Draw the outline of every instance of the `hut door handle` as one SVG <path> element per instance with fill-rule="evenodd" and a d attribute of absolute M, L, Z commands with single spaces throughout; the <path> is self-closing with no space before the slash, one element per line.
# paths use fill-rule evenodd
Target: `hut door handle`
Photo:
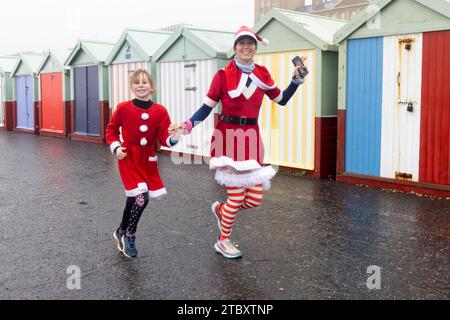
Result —
<path fill-rule="evenodd" d="M 397 77 L 397 82 L 398 86 L 400 86 L 401 76 L 401 72 L 398 72 Z"/>

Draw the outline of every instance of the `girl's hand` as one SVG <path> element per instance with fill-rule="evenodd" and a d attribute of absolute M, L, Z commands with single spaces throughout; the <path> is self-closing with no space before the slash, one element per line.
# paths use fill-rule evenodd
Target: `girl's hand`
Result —
<path fill-rule="evenodd" d="M 127 156 L 126 149 L 127 148 L 119 147 L 118 147 L 116 151 L 116 156 L 118 160 L 122 160 Z"/>
<path fill-rule="evenodd" d="M 171 124 L 168 129 L 169 135 L 171 135 L 171 136 L 177 133 L 181 132 L 181 130 L 184 130 L 184 123 L 179 123 L 177 124 Z"/>

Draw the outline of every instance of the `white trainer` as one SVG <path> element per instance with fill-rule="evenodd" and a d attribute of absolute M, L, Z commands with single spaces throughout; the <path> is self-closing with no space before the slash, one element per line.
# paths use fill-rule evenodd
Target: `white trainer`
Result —
<path fill-rule="evenodd" d="M 223 255 L 224 257 L 232 259 L 241 257 L 242 255 L 241 251 L 235 247 L 229 239 L 227 239 L 220 241 L 220 240 L 215 243 L 214 247 L 216 251 L 217 252 Z"/>

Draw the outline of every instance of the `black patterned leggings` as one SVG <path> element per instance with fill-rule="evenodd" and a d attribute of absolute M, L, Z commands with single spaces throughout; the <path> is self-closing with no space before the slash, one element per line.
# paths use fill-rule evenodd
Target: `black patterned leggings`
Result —
<path fill-rule="evenodd" d="M 126 230 L 128 234 L 135 234 L 139 220 L 141 216 L 149 201 L 148 191 L 147 193 L 140 194 L 135 197 L 127 197 L 126 205 L 123 214 L 122 222 L 119 229 Z"/>

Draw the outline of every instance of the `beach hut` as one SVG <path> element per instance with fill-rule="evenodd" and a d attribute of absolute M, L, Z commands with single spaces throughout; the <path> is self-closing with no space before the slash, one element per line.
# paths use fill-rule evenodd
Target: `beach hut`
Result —
<path fill-rule="evenodd" d="M 156 75 L 160 102 L 167 108 L 172 121 L 176 123 L 184 121 L 189 117 L 201 106 L 208 91 L 210 83 L 214 74 L 228 63 L 227 51 L 233 44 L 233 32 L 223 31 L 181 26 L 171 36 L 154 55 L 153 59 L 157 64 Z M 172 150 L 182 153 L 198 155 L 209 156 L 209 145 L 214 126 L 214 117 L 210 116 L 193 130 L 191 134 L 184 137 Z"/>
<path fill-rule="evenodd" d="M 100 143 L 104 143 L 106 126 L 109 120 L 109 105 L 108 98 L 109 94 L 108 75 L 108 70 L 105 61 L 114 46 L 115 43 L 85 40 L 79 40 L 67 59 L 65 65 L 70 67 L 71 109 L 71 127 L 69 135 L 71 139 L 85 141 Z"/>
<path fill-rule="evenodd" d="M 0 130 L 7 130 L 11 131 L 13 128 L 13 115 L 14 105 L 13 88 L 11 74 L 13 69 L 17 62 L 17 57 L 9 56 L 0 56 Z"/>
<path fill-rule="evenodd" d="M 144 69 L 150 72 L 154 78 L 156 71 L 156 64 L 152 60 L 153 55 L 170 36 L 171 32 L 135 29 L 126 29 L 112 50 L 105 63 L 109 66 L 110 100 L 110 111 L 113 112 L 119 103 L 134 98 L 133 94 L 130 92 L 129 81 L 129 76 L 138 68 Z M 154 99 L 158 100 L 156 95 Z"/>
<path fill-rule="evenodd" d="M 28 53 L 26 54 L 20 54 L 11 74 L 13 81 L 13 89 L 15 100 L 15 107 L 13 111 L 13 130 L 35 133 L 39 133 L 39 121 L 38 110 L 40 98 L 39 91 L 39 86 L 37 74 L 37 70 L 45 54 L 35 54 Z"/>
<path fill-rule="evenodd" d="M 69 50 L 53 50 L 48 52 L 42 61 L 37 71 L 40 81 L 40 88 L 41 100 L 39 112 L 40 132 L 42 134 L 63 137 L 67 137 L 70 126 L 70 81 L 69 68 L 64 66 L 64 63 L 71 51 Z"/>
<path fill-rule="evenodd" d="M 268 68 L 272 76 L 280 89 L 284 90 L 289 84 L 294 67 L 291 61 L 295 56 L 306 57 L 305 63 L 310 71 L 307 77 L 296 93 L 286 106 L 279 106 L 266 96 L 260 111 L 259 123 L 265 148 L 264 162 L 280 166 L 282 170 L 295 173 L 302 173 L 320 178 L 326 178 L 335 176 L 336 160 L 337 116 L 337 82 L 338 48 L 333 42 L 333 34 L 345 25 L 347 21 L 275 8 L 258 21 L 252 29 L 262 37 L 269 40 L 269 45 L 258 45 L 255 62 Z"/>
<path fill-rule="evenodd" d="M 372 4 L 335 35 L 335 40 L 339 45 L 339 124 L 337 180 L 353 183 L 438 195 L 449 195 L 450 187 L 450 42 L 450 4 L 444 0 L 429 1 L 423 0 L 382 0 Z"/>

